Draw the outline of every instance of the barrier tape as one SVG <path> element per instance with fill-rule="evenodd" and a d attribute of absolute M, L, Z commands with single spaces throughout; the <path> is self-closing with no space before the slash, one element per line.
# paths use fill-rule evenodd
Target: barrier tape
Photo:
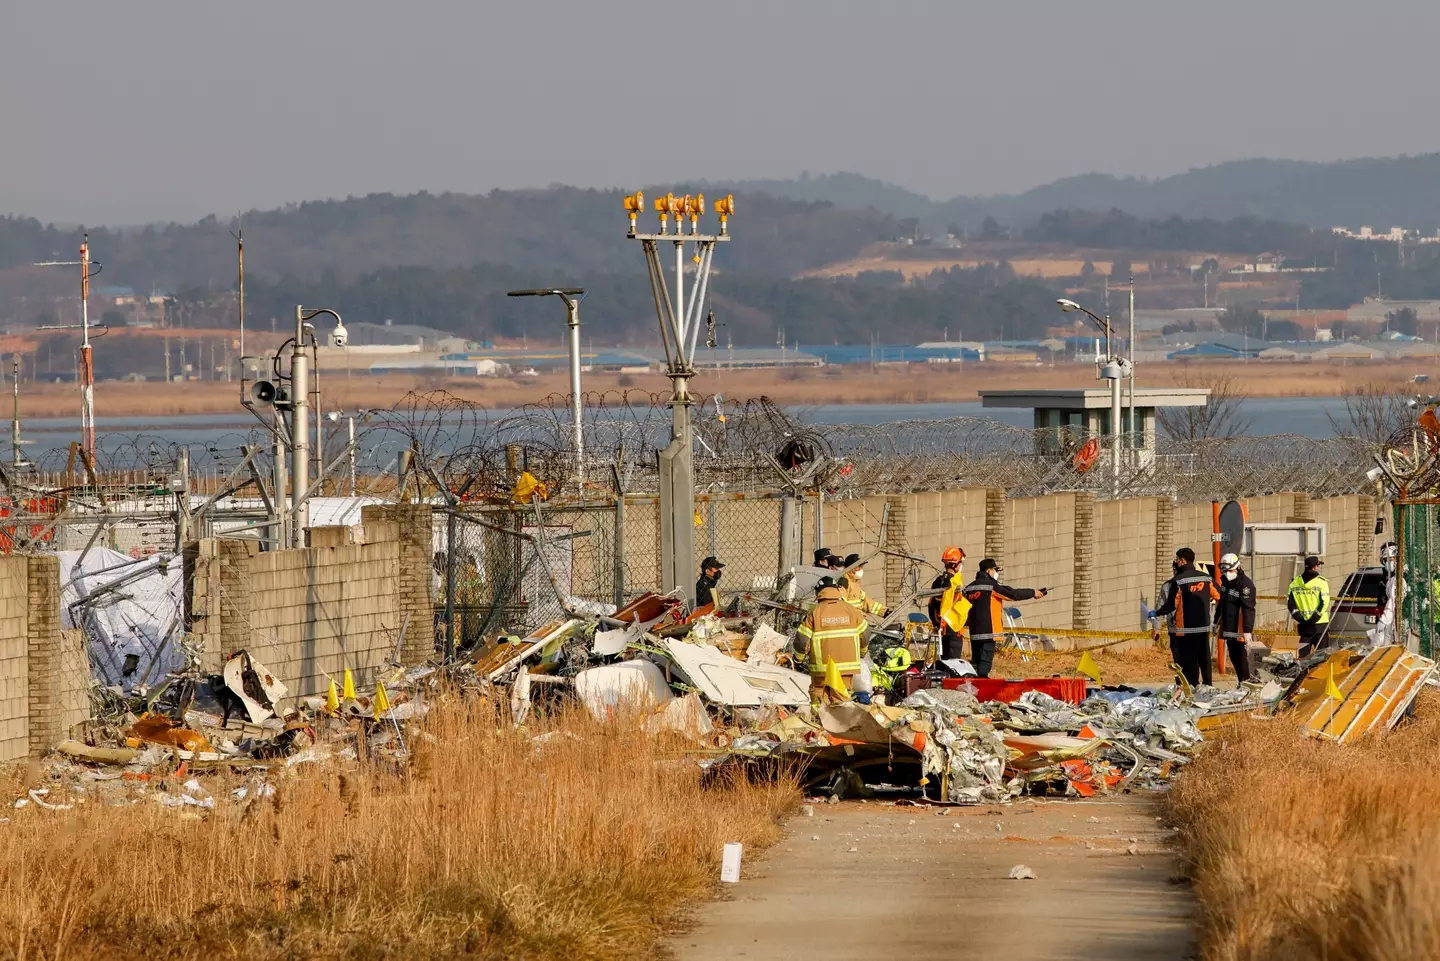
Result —
<path fill-rule="evenodd" d="M 1156 640 L 1151 631 L 1113 631 L 1086 629 L 1069 629 L 1025 626 L 1025 628 L 1005 630 L 1005 636 L 1061 636 L 1091 638 L 1107 638 L 1103 643 L 1056 652 L 1035 652 L 1012 644 L 1000 645 L 1001 650 L 1023 654 L 1050 653 L 1076 654 L 1102 649 L 1133 640 Z M 1250 631 L 1252 638 L 1288 638 L 1298 641 L 1300 635 L 1293 631 Z M 1362 639 L 1369 640 L 1366 633 L 1332 633 L 1326 635 L 1330 640 Z M 1163 640 L 1167 634 L 1163 628 L 1160 633 Z"/>

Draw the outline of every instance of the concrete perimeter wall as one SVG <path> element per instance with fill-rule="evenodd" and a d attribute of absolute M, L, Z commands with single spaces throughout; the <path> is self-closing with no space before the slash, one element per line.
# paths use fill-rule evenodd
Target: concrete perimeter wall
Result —
<path fill-rule="evenodd" d="M 368 685 L 376 672 L 389 662 L 421 663 L 434 653 L 430 507 L 423 505 L 371 506 L 363 509 L 363 543 L 350 543 L 349 528 L 317 528 L 312 531 L 310 548 L 261 553 L 253 541 L 217 539 L 199 542 L 186 556 L 186 611 L 190 632 L 203 635 L 206 667 L 216 672 L 227 655 L 244 648 L 279 677 L 296 697 L 324 692 L 331 677 L 338 681 L 348 667 L 361 685 Z"/>
<path fill-rule="evenodd" d="M 827 502 L 824 506 L 824 545 L 837 553 L 870 553 L 879 541 L 882 516 L 889 529 L 887 547 L 928 558 L 933 566 L 922 570 L 923 589 L 938 570 L 940 553 L 951 544 L 967 551 L 966 576 L 973 576 L 982 557 L 993 556 L 1003 565 L 1002 581 L 1015 586 L 1052 588 L 1050 597 L 1018 604 L 1025 625 L 1110 631 L 1143 630 L 1142 611 L 1155 605 L 1159 586 L 1168 576 L 1175 549 L 1189 545 L 1203 562 L 1211 559 L 1212 506 L 1208 503 L 1175 504 L 1165 497 L 1099 501 L 1085 493 L 1065 493 L 1029 498 L 1007 498 L 997 489 L 969 488 L 936 493 L 910 494 Z M 1305 494 L 1287 493 L 1244 499 L 1250 521 L 1258 523 L 1310 520 L 1327 524 L 1326 570 L 1335 590 L 1354 567 L 1375 563 L 1374 503 L 1371 497 L 1355 495 L 1316 500 Z M 1299 558 L 1241 558 L 1263 599 L 1256 605 L 1260 623 L 1279 627 L 1286 621 L 1284 595 L 1299 566 Z M 870 595 L 891 604 L 900 597 L 905 560 L 887 557 L 871 563 L 864 586 Z M 805 561 L 814 544 L 813 500 L 806 502 Z"/>

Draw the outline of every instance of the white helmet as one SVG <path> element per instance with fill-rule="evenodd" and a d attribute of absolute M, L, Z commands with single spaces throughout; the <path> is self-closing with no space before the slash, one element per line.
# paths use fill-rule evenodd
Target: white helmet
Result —
<path fill-rule="evenodd" d="M 1397 558 L 1398 552 L 1396 545 L 1392 542 L 1388 542 L 1382 546 L 1380 553 L 1381 560 L 1393 560 Z"/>
<path fill-rule="evenodd" d="M 1236 553 L 1225 553 L 1220 560 L 1220 570 L 1231 570 L 1239 566 L 1239 559 Z"/>

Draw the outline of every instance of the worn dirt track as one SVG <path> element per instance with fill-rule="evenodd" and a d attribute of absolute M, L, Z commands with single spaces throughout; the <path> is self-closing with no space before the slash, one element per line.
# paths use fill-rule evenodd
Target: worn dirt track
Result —
<path fill-rule="evenodd" d="M 1067 961 L 1149 961 L 1195 958 L 1190 890 L 1178 877 L 1154 797 L 1140 795 L 1084 801 L 1042 801 L 952 809 L 896 807 L 874 801 L 814 805 L 814 817 L 792 817 L 783 840 L 765 855 L 744 863 L 741 884 L 725 886 L 724 899 L 700 906 L 690 928 L 669 942 L 677 961 L 715 961 L 738 958 L 795 961 L 871 961 L 894 958 L 910 961 Z M 1032 867 L 1036 880 L 1010 880 L 1007 875 L 1016 863 Z"/>

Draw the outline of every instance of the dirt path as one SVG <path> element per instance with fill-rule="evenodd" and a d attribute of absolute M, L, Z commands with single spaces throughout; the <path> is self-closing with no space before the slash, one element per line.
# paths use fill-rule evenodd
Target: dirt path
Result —
<path fill-rule="evenodd" d="M 1183 959 L 1195 957 L 1189 888 L 1175 881 L 1175 862 L 1165 847 L 1168 830 L 1158 822 L 1154 797 L 1136 796 L 1094 801 L 1042 801 L 944 810 L 854 802 L 814 805 L 812 817 L 796 816 L 787 826 L 785 838 L 765 856 L 745 863 L 740 884 L 726 887 L 728 899 L 701 906 L 692 928 L 669 944 L 678 961 L 719 961 L 737 958 L 795 961 L 872 961 L 876 959 L 1010 961 Z M 1010 880 L 1007 875 L 1016 863 L 1032 867 L 1036 880 Z"/>

